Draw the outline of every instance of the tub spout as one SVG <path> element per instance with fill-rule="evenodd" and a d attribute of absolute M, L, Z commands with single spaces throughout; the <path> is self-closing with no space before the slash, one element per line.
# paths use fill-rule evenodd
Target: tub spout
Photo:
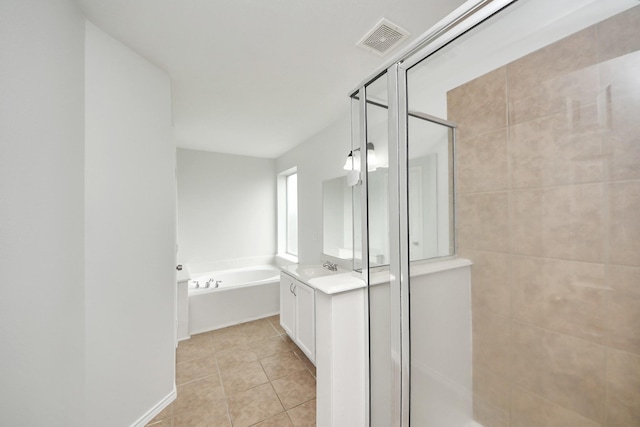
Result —
<path fill-rule="evenodd" d="M 326 261 L 327 262 L 323 263 L 323 267 L 324 267 L 331 271 L 337 271 L 337 264 Z"/>

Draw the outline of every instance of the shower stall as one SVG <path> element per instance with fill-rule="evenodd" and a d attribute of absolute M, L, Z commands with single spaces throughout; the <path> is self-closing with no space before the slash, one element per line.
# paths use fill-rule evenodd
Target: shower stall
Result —
<path fill-rule="evenodd" d="M 640 425 L 640 220 L 640 125 L 640 8 L 636 0 L 469 0 L 351 92 L 353 153 L 357 152 L 353 193 L 355 267 L 368 285 L 369 425 L 434 427 L 589 426 Z"/>

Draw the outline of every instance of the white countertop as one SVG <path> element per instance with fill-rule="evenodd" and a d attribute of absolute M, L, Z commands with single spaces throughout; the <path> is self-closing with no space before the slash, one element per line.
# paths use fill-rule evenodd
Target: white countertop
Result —
<path fill-rule="evenodd" d="M 327 272 L 320 276 L 311 277 L 303 275 L 305 266 L 300 266 L 296 264 L 281 267 L 282 271 L 303 282 L 317 290 L 329 295 L 345 292 L 366 287 L 365 281 L 360 278 L 360 273 L 341 269 L 336 272 Z M 410 270 L 410 277 L 420 276 L 472 265 L 469 259 L 457 258 L 450 258 L 430 260 L 426 262 L 420 262 L 412 263 Z M 383 283 L 388 283 L 390 279 L 388 267 L 381 269 L 373 269 L 371 272 L 371 284 L 375 285 Z"/>
<path fill-rule="evenodd" d="M 308 283 L 316 289 L 326 294 L 331 295 L 349 291 L 366 287 L 365 281 L 359 278 L 359 274 L 354 272 L 348 272 L 328 276 L 324 276 L 311 279 Z"/>
<path fill-rule="evenodd" d="M 348 291 L 365 287 L 365 282 L 359 278 L 359 273 L 354 272 L 342 269 L 338 269 L 335 273 L 327 270 L 326 274 L 319 276 L 309 276 L 304 274 L 305 267 L 318 267 L 316 266 L 310 266 L 288 265 L 281 267 L 282 271 L 301 281 L 315 289 L 326 294 L 330 295 Z"/>

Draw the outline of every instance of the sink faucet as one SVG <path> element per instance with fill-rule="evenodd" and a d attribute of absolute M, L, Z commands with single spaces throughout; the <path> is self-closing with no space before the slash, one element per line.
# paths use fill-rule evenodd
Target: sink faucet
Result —
<path fill-rule="evenodd" d="M 337 271 L 337 264 L 327 261 L 323 263 L 323 267 L 324 267 L 331 271 Z"/>

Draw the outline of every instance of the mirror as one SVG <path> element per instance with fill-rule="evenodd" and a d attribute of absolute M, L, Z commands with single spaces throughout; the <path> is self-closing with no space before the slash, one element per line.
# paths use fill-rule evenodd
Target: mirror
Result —
<path fill-rule="evenodd" d="M 329 180 L 323 181 L 323 253 L 329 256 L 341 259 L 349 260 L 353 258 L 353 227 L 352 198 L 351 187 L 347 186 L 347 177 L 340 177 Z"/>
<path fill-rule="evenodd" d="M 438 249 L 439 232 L 438 213 L 439 199 L 438 186 L 438 152 L 433 153 L 426 153 L 417 157 L 409 159 L 408 176 L 409 254 L 411 261 L 433 258 L 439 256 Z M 389 264 L 388 217 L 388 168 L 379 168 L 369 174 L 369 222 L 370 232 L 369 248 L 370 266 L 380 266 Z"/>

